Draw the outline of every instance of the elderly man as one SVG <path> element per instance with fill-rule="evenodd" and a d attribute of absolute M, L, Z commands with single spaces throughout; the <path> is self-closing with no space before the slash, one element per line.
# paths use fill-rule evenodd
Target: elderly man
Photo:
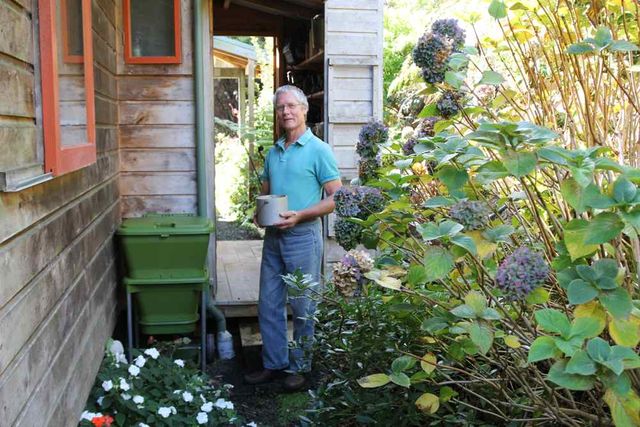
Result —
<path fill-rule="evenodd" d="M 295 86 L 286 85 L 277 89 L 274 96 L 277 124 L 284 133 L 267 155 L 262 180 L 261 194 L 279 194 L 288 196 L 288 211 L 281 214 L 282 220 L 266 230 L 262 254 L 259 303 L 259 321 L 263 344 L 262 356 L 264 370 L 245 375 L 246 383 L 255 384 L 271 381 L 284 369 L 290 374 L 283 381 L 286 390 L 299 390 L 305 386 L 304 374 L 311 369 L 311 345 L 313 341 L 315 303 L 309 294 L 288 299 L 293 313 L 294 335 L 294 345 L 290 352 L 287 340 L 287 287 L 282 278 L 286 274 L 299 270 L 312 276 L 315 282 L 319 283 L 323 249 L 323 238 L 320 218 L 334 210 L 333 194 L 342 186 L 335 158 L 329 146 L 317 137 L 306 127 L 307 99 L 303 92 Z M 327 196 L 321 199 L 323 189 Z"/>

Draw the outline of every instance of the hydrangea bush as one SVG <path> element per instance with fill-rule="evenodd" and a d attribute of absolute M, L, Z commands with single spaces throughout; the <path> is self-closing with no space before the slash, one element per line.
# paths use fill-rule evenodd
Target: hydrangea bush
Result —
<path fill-rule="evenodd" d="M 470 200 L 463 200 L 451 206 L 449 213 L 450 217 L 459 223 L 460 223 L 468 230 L 475 230 L 483 228 L 490 222 L 492 212 L 489 207 L 484 201 Z"/>
<path fill-rule="evenodd" d="M 134 359 L 129 362 L 125 356 L 122 345 L 117 342 L 111 342 L 96 379 L 96 383 L 90 394 L 86 409 L 81 418 L 80 426 L 108 425 L 133 427 L 166 426 L 196 426 L 243 425 L 235 411 L 233 403 L 228 400 L 231 385 L 215 385 L 187 361 L 166 356 L 154 347 L 141 351 L 133 350 Z"/>
<path fill-rule="evenodd" d="M 345 297 L 350 297 L 359 295 L 363 288 L 363 286 L 368 280 L 363 276 L 373 268 L 373 261 L 367 252 L 359 250 L 349 250 L 340 261 L 334 264 L 332 280 L 336 290 L 339 294 Z"/>
<path fill-rule="evenodd" d="M 550 272 L 549 266 L 540 253 L 535 252 L 526 246 L 522 246 L 506 257 L 499 266 L 496 273 L 496 283 L 509 297 L 522 299 L 528 295 L 532 291 L 546 281 Z"/>

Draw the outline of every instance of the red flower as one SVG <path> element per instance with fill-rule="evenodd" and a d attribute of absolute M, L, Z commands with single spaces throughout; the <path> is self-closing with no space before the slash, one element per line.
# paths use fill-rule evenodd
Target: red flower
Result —
<path fill-rule="evenodd" d="M 107 427 L 111 426 L 111 425 L 114 420 L 111 416 L 105 415 L 98 417 L 94 417 L 91 421 L 94 426 L 99 427 Z"/>

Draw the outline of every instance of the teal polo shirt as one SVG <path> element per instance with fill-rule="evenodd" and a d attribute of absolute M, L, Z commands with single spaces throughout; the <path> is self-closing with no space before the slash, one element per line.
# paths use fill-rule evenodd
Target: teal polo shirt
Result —
<path fill-rule="evenodd" d="M 285 141 L 284 137 L 277 140 L 273 148 L 269 151 L 265 161 L 264 171 L 261 176 L 262 180 L 269 182 L 271 194 L 288 195 L 288 210 L 301 210 L 317 204 L 321 200 L 322 192 L 322 186 L 329 181 L 339 179 L 340 175 L 335 158 L 330 146 L 315 136 L 308 128 L 305 133 L 285 150 Z"/>

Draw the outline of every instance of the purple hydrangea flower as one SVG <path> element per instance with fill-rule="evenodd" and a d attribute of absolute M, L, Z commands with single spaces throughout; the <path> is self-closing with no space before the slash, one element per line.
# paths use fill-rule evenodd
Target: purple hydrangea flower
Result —
<path fill-rule="evenodd" d="M 550 268 L 542 256 L 538 253 L 531 250 L 527 246 L 522 246 L 505 258 L 498 268 L 496 275 L 496 281 L 498 285 L 507 295 L 513 299 L 520 299 L 526 297 L 531 291 L 545 282 L 550 272 Z"/>
<path fill-rule="evenodd" d="M 422 78 L 428 83 L 443 83 L 449 57 L 452 52 L 452 45 L 447 39 L 436 34 L 429 32 L 421 35 L 412 52 L 412 56 L 415 64 L 422 69 Z"/>
<path fill-rule="evenodd" d="M 361 128 L 356 148 L 357 153 L 363 158 L 372 158 L 376 156 L 380 150 L 379 145 L 385 143 L 388 138 L 388 129 L 381 121 L 375 120 L 371 120 Z"/>
<path fill-rule="evenodd" d="M 370 181 L 378 178 L 378 170 L 381 166 L 381 161 L 377 156 L 372 158 L 363 158 L 359 160 L 358 164 L 359 178 L 361 183 L 364 184 Z"/>
<path fill-rule="evenodd" d="M 464 30 L 458 25 L 458 21 L 455 19 L 441 19 L 435 21 L 432 25 L 431 29 L 433 33 L 445 38 L 449 40 L 456 51 L 464 45 L 466 35 Z"/>
<path fill-rule="evenodd" d="M 442 93 L 441 97 L 437 100 L 436 106 L 441 116 L 447 119 L 452 117 L 458 114 L 462 110 L 461 103 L 463 96 L 462 92 L 453 91 L 449 90 Z"/>
<path fill-rule="evenodd" d="M 346 220 L 342 218 L 338 218 L 334 226 L 335 237 L 338 244 L 346 250 L 354 249 L 361 240 L 361 235 L 363 230 L 361 226 L 352 222 Z"/>
<path fill-rule="evenodd" d="M 345 187 L 347 186 L 339 188 L 334 195 L 335 208 L 336 214 L 342 217 L 357 217 L 360 213 L 361 194 L 357 191 L 357 187 Z"/>
<path fill-rule="evenodd" d="M 414 153 L 414 148 L 418 141 L 414 138 L 409 138 L 402 147 L 403 154 L 408 156 Z"/>

